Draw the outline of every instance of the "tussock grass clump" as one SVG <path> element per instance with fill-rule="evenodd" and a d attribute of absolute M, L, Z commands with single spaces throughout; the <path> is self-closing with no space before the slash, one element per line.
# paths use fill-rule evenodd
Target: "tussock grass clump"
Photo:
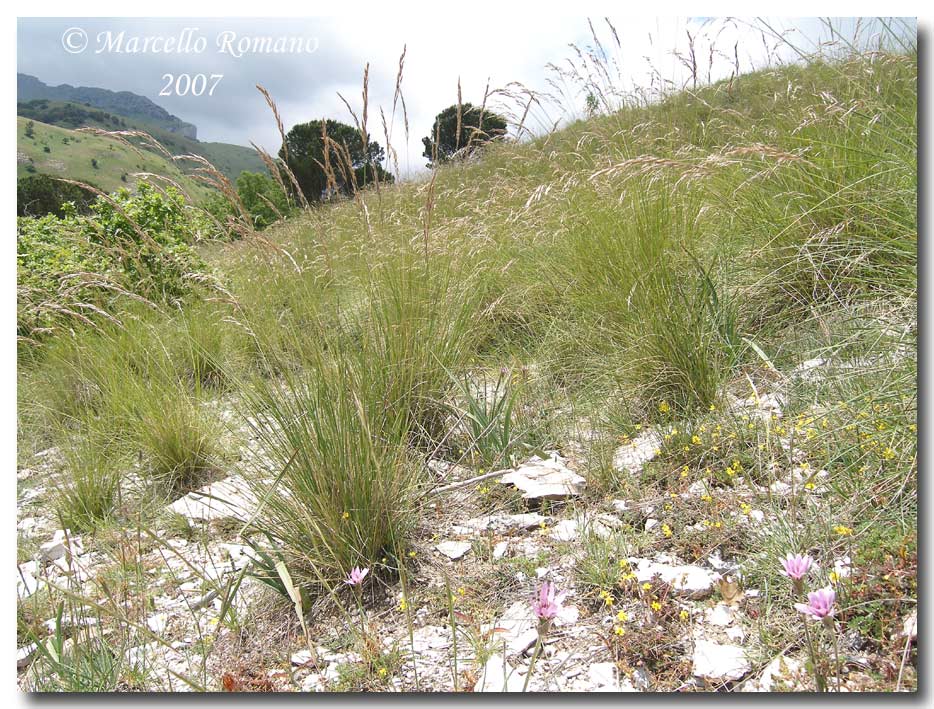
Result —
<path fill-rule="evenodd" d="M 56 501 L 56 510 L 63 529 L 70 529 L 76 532 L 92 531 L 112 518 L 117 511 L 121 475 L 119 454 L 112 441 L 101 440 L 103 436 L 94 434 L 96 426 L 92 420 L 85 423 L 88 435 L 73 438 L 71 444 L 64 449 L 65 467 L 66 476 Z"/>
<path fill-rule="evenodd" d="M 294 582 L 305 588 L 338 583 L 353 566 L 367 566 L 385 556 L 395 556 L 413 521 L 421 469 L 405 443 L 408 436 L 408 411 L 399 405 L 386 406 L 370 379 L 376 373 L 359 369 L 351 358 L 338 355 L 333 359 L 322 353 L 315 368 L 299 375 L 286 374 L 282 384 L 260 383 L 251 401 L 255 433 L 269 456 L 268 465 L 252 481 L 263 504 L 254 525 L 275 541 Z"/>
<path fill-rule="evenodd" d="M 412 262 L 412 256 L 402 255 L 402 262 L 375 269 L 366 287 L 367 302 L 355 323 L 360 338 L 356 366 L 367 374 L 364 384 L 371 390 L 366 393 L 386 409 L 398 409 L 403 415 L 412 444 L 429 449 L 438 446 L 445 436 L 446 401 L 454 386 L 449 372 L 461 371 L 473 349 L 477 328 L 476 319 L 481 301 L 482 290 L 473 273 L 454 270 L 444 265 Z"/>
<path fill-rule="evenodd" d="M 182 389 L 170 387 L 166 390 L 140 392 L 134 405 L 130 434 L 148 462 L 148 473 L 156 484 L 171 494 L 188 492 L 206 483 L 218 467 L 218 428 L 196 401 Z"/>

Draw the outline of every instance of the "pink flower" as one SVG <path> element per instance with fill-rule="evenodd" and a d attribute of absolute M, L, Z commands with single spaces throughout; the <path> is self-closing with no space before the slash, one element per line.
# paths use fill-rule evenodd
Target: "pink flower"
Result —
<path fill-rule="evenodd" d="M 789 553 L 782 563 L 784 570 L 783 574 L 794 580 L 800 580 L 805 577 L 811 566 L 813 559 L 808 555 L 804 555 L 798 554 L 793 556 Z"/>
<path fill-rule="evenodd" d="M 808 603 L 797 603 L 793 605 L 799 612 L 821 620 L 834 616 L 835 591 L 829 586 L 808 594 Z"/>
<path fill-rule="evenodd" d="M 540 588 L 537 599 L 533 599 L 532 606 L 533 611 L 540 620 L 549 621 L 561 614 L 563 609 L 561 604 L 566 595 L 566 592 L 556 593 L 556 589 L 553 583 L 545 581 Z"/>
<path fill-rule="evenodd" d="M 345 581 L 348 585 L 355 586 L 359 586 L 369 572 L 369 569 L 361 569 L 358 567 L 354 567 Z"/>

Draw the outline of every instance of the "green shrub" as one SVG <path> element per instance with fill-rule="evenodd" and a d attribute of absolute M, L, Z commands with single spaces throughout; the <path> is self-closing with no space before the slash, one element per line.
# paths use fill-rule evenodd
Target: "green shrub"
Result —
<path fill-rule="evenodd" d="M 93 192 L 72 184 L 66 183 L 43 174 L 36 174 L 17 179 L 17 216 L 42 217 L 49 213 L 61 217 L 67 216 L 63 206 L 66 202 L 72 202 L 79 213 L 87 213 L 96 198 Z"/>
<path fill-rule="evenodd" d="M 123 188 L 114 195 L 112 202 L 100 198 L 93 206 L 93 216 L 90 221 L 92 241 L 104 247 L 120 265 L 126 280 L 136 284 L 134 292 L 158 300 L 167 300 L 184 296 L 191 288 L 190 276 L 205 269 L 204 263 L 190 245 L 208 235 L 209 229 L 196 211 L 186 207 L 183 196 L 171 186 L 161 191 L 144 182 L 139 184 L 137 195 Z"/>
<path fill-rule="evenodd" d="M 112 202 L 100 196 L 91 206 L 91 214 L 82 217 L 69 202 L 62 206 L 63 217 L 22 218 L 17 221 L 18 309 L 18 332 L 23 337 L 40 336 L 65 321 L 89 323 L 107 318 L 115 312 L 117 299 L 141 298 L 157 302 L 176 302 L 193 291 L 208 268 L 190 245 L 211 233 L 205 216 L 186 206 L 181 195 L 171 187 L 162 192 L 146 183 L 139 183 L 137 195 L 123 189 L 114 195 Z"/>
<path fill-rule="evenodd" d="M 279 186 L 272 178 L 265 174 L 244 171 L 238 177 L 236 183 L 238 195 L 248 213 L 252 216 L 254 227 L 261 230 L 288 214 L 290 210 L 288 199 Z"/>

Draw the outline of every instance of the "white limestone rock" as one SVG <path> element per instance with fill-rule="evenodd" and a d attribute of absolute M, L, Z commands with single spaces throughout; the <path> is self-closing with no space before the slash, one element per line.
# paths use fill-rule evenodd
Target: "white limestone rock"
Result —
<path fill-rule="evenodd" d="M 494 654 L 487 661 L 474 687 L 474 692 L 522 692 L 524 685 L 524 676 L 507 664 L 501 654 Z"/>
<path fill-rule="evenodd" d="M 807 691 L 809 687 L 805 672 L 804 663 L 792 657 L 781 655 L 769 662 L 758 677 L 746 681 L 740 690 L 744 692 L 771 692 L 783 689 L 794 691 Z"/>
<path fill-rule="evenodd" d="M 451 528 L 454 533 L 467 536 L 476 534 L 489 530 L 498 533 L 504 533 L 516 531 L 524 531 L 536 528 L 551 521 L 551 518 L 537 513 L 523 513 L 510 515 L 500 514 L 483 516 L 469 519 Z"/>
<path fill-rule="evenodd" d="M 557 500 L 580 496 L 586 485 L 586 480 L 566 466 L 564 459 L 554 453 L 546 460 L 535 456 L 518 468 L 500 478 L 500 483 L 513 486 L 522 491 L 524 499 Z"/>
<path fill-rule="evenodd" d="M 661 448 L 662 442 L 661 434 L 651 429 L 642 432 L 629 442 L 619 447 L 614 454 L 613 467 L 620 471 L 627 471 L 633 475 L 640 474 L 645 464 L 656 457 L 656 452 Z"/>
<path fill-rule="evenodd" d="M 521 654 L 536 642 L 538 635 L 537 627 L 538 621 L 529 604 L 523 601 L 515 601 L 493 625 L 490 629 L 494 630 L 493 646 L 502 649 L 504 642 L 507 654 Z"/>
<path fill-rule="evenodd" d="M 576 540 L 579 536 L 579 523 L 575 520 L 566 519 L 559 522 L 550 530 L 549 535 L 552 539 L 562 542 L 570 542 Z"/>
<path fill-rule="evenodd" d="M 676 594 L 683 597 L 694 599 L 701 599 L 709 596 L 712 592 L 719 575 L 707 569 L 695 565 L 675 564 L 635 557 L 628 559 L 640 583 L 649 582 L 657 576 L 665 583 L 669 585 Z"/>
<path fill-rule="evenodd" d="M 70 549 L 73 556 L 77 556 L 83 553 L 83 549 L 80 538 L 73 536 L 70 530 L 56 530 L 51 541 L 43 543 L 40 547 L 40 556 L 43 561 L 54 561 L 65 557 L 66 553 Z"/>
<path fill-rule="evenodd" d="M 443 555 L 452 560 L 458 560 L 464 557 L 470 550 L 472 546 L 470 542 L 453 541 L 447 540 L 436 545 L 435 549 Z"/>
<path fill-rule="evenodd" d="M 918 613 L 916 608 L 905 620 L 900 634 L 901 637 L 909 639 L 913 641 L 917 639 Z"/>
<path fill-rule="evenodd" d="M 191 492 L 169 505 L 170 510 L 183 516 L 191 522 L 211 521 L 226 518 L 248 520 L 256 508 L 257 500 L 246 481 L 236 475 L 207 485 L 196 491 Z"/>
<path fill-rule="evenodd" d="M 702 679 L 714 681 L 733 681 L 741 679 L 751 670 L 751 665 L 746 655 L 744 648 L 730 644 L 722 644 L 706 640 L 697 640 L 694 647 L 693 664 L 692 672 L 694 676 Z"/>
<path fill-rule="evenodd" d="M 31 561 L 18 565 L 17 580 L 17 594 L 18 598 L 23 599 L 32 595 L 38 589 L 38 582 L 35 576 L 37 571 L 35 562 Z"/>

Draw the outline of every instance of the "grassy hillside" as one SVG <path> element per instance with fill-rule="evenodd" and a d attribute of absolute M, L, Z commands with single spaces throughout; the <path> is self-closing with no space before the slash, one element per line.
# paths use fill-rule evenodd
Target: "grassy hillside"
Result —
<path fill-rule="evenodd" d="M 21 559 L 66 521 L 110 564 L 91 571 L 122 590 L 120 597 L 82 586 L 115 647 L 157 647 L 212 630 L 169 661 L 146 649 L 155 670 L 140 677 L 120 670 L 102 684 L 167 688 L 181 672 L 193 687 L 477 690 L 516 667 L 519 688 L 569 690 L 608 667 L 612 688 L 709 691 L 781 685 L 793 689 L 895 690 L 917 688 L 917 649 L 908 627 L 917 606 L 917 55 L 876 54 L 760 72 L 582 122 L 528 142 L 489 145 L 479 160 L 442 166 L 426 181 L 365 191 L 352 200 L 317 207 L 259 236 L 203 250 L 219 283 L 182 308 L 159 311 L 127 303 L 117 319 L 21 349 L 19 437 L 27 490 L 58 480 L 28 497 L 30 514 L 40 519 L 20 543 Z M 486 475 L 554 454 L 550 469 L 585 479 L 540 500 Z M 244 506 L 229 519 L 193 520 L 166 503 L 221 477 L 214 494 Z M 215 590 L 221 607 L 196 615 L 167 556 L 184 558 L 196 588 Z M 60 594 L 20 603 L 20 643 L 45 635 L 43 623 Z M 569 592 L 574 619 L 537 620 L 542 578 Z M 795 605 L 820 587 L 834 591 L 834 615 L 810 623 Z M 243 591 L 237 544 L 251 544 L 256 587 Z M 782 567 L 787 554 L 806 554 L 811 567 L 794 581 Z M 54 678 L 47 662 L 37 664 L 37 682 L 74 690 L 77 683 Z M 506 615 L 531 638 L 526 646 L 503 630 Z M 43 524 L 40 504 L 60 516 Z"/>
<path fill-rule="evenodd" d="M 133 186 L 136 180 L 133 175 L 137 173 L 151 173 L 169 177 L 179 182 L 195 201 L 201 201 L 209 194 L 209 190 L 183 174 L 175 165 L 171 165 L 166 158 L 144 150 L 136 151 L 111 139 L 70 130 L 33 121 L 33 137 L 26 137 L 28 119 L 19 117 L 17 121 L 17 178 L 36 173 L 71 179 L 91 184 L 106 192 Z"/>
<path fill-rule="evenodd" d="M 252 148 L 218 142 L 202 142 L 164 129 L 159 123 L 138 118 L 132 118 L 82 105 L 63 101 L 43 101 L 18 104 L 18 116 L 39 122 L 64 128 L 94 127 L 109 131 L 126 130 L 141 130 L 150 134 L 173 155 L 196 154 L 206 158 L 233 183 L 242 171 L 266 173 L 266 167 Z"/>

